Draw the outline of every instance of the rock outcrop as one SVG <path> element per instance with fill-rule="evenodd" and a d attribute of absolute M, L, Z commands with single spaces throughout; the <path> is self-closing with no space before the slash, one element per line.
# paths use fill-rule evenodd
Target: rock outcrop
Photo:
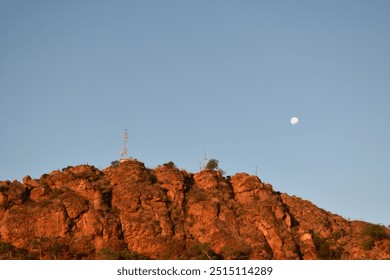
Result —
<path fill-rule="evenodd" d="M 384 227 L 359 221 L 350 221 L 319 208 L 309 202 L 296 197 L 274 191 L 272 186 L 263 182 L 257 177 L 242 173 L 226 178 L 220 172 L 207 170 L 194 174 L 178 169 L 172 164 L 160 166 L 154 169 L 147 169 L 142 162 L 129 160 L 101 171 L 92 166 L 86 165 L 65 168 L 61 171 L 54 171 L 37 179 L 26 176 L 22 182 L 0 181 L 0 258 L 5 259 L 390 259 L 390 230 Z"/>

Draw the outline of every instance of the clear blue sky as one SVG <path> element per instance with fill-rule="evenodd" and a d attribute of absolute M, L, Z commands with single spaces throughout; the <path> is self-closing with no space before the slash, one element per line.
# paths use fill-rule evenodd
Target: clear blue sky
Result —
<path fill-rule="evenodd" d="M 103 169 L 120 156 L 123 129 L 129 130 L 129 154 L 153 167 L 172 160 L 180 167 L 192 172 L 197 171 L 205 150 L 210 158 L 216 158 L 227 174 L 242 172 L 255 173 L 256 168 L 261 179 L 272 184 L 276 190 L 310 200 L 320 207 L 348 218 L 390 225 L 390 1 L 312 1 L 211 1 L 42 1 L 0 0 L 0 180 L 21 180 L 26 174 L 35 177 L 66 166 L 87 163 Z M 292 116 L 299 117 L 299 124 L 293 127 L 289 121 Z"/>

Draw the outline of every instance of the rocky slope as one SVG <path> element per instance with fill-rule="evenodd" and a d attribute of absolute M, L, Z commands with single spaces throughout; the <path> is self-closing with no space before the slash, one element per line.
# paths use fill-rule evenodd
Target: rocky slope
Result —
<path fill-rule="evenodd" d="M 178 169 L 172 164 L 163 165 L 153 170 L 145 167 L 143 163 L 133 160 L 129 160 L 101 171 L 92 166 L 84 165 L 70 167 L 44 175 L 39 179 L 24 178 L 22 183 L 6 181 L 0 182 L 0 258 L 5 259 L 294 259 L 390 259 L 390 230 L 382 226 L 356 221 L 349 221 L 317 207 L 308 201 L 274 191 L 272 186 L 263 182 L 257 177 L 242 173 L 226 178 L 216 171 L 204 171 L 194 174 Z"/>

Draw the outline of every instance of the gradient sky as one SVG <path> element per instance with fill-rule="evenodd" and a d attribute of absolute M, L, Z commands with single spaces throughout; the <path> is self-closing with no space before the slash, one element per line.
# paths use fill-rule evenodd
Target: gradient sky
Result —
<path fill-rule="evenodd" d="M 173 160 L 179 168 L 195 173 L 206 149 L 209 158 L 216 158 L 228 175 L 240 172 L 257 173 L 261 179 L 272 184 L 275 190 L 298 196 L 311 201 L 320 207 L 347 218 L 390 225 L 390 1 L 362 1 L 356 0 L 308 1 L 168 1 L 44 1 L 0 0 L 0 180 L 21 180 L 26 174 L 35 177 L 67 166 L 87 163 L 103 169 L 120 156 L 124 128 L 129 132 L 129 154 L 151 167 Z M 289 121 L 292 116 L 299 117 L 299 124 L 293 127 Z"/>

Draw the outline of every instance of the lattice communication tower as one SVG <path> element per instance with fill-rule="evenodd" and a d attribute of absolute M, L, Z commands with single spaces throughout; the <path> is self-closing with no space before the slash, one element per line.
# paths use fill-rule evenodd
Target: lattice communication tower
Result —
<path fill-rule="evenodd" d="M 204 154 L 203 163 L 203 170 L 205 170 L 208 162 L 207 154 L 205 150 Z"/>
<path fill-rule="evenodd" d="M 121 153 L 120 152 L 121 157 L 120 159 L 121 161 L 126 160 L 129 158 L 128 155 L 127 145 L 128 137 L 128 133 L 126 128 L 123 134 L 123 147 Z"/>

